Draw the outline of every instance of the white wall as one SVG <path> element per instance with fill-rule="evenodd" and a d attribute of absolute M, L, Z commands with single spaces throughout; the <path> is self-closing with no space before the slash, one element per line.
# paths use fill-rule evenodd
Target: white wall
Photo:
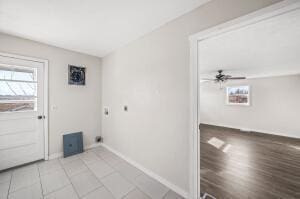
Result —
<path fill-rule="evenodd" d="M 274 77 L 253 79 L 228 82 L 225 86 L 238 85 L 249 85 L 251 90 L 251 106 L 234 106 L 226 105 L 226 89 L 220 90 L 218 84 L 210 83 L 202 83 L 200 87 L 200 113 L 201 123 L 211 124 L 221 126 L 231 127 L 241 129 L 245 129 L 286 136 L 300 138 L 300 129 L 299 116 L 300 108 L 299 104 L 300 100 L 300 75 L 292 75 L 290 76 Z"/>
<path fill-rule="evenodd" d="M 109 107 L 111 112 L 109 117 L 103 117 L 103 124 L 102 133 L 104 137 L 104 143 L 165 179 L 182 190 L 188 192 L 189 160 L 189 101 L 189 46 L 188 37 L 192 34 L 266 6 L 279 1 L 277 0 L 215 0 L 171 22 L 130 44 L 103 58 L 103 71 L 102 75 L 103 83 L 103 99 L 102 104 Z M 122 105 L 128 105 L 129 111 L 125 113 L 122 109 Z"/>
<path fill-rule="evenodd" d="M 40 58 L 49 60 L 49 153 L 54 154 L 62 152 L 62 133 L 70 132 L 83 131 L 84 135 L 84 145 L 88 146 L 94 143 L 95 136 L 101 134 L 101 62 L 99 58 L 70 51 L 19 38 L 6 35 L 0 33 L 0 51 L 3 52 Z M 86 86 L 72 86 L 68 85 L 68 64 L 81 65 L 86 67 Z M 53 106 L 57 106 L 57 110 L 52 110 Z"/>

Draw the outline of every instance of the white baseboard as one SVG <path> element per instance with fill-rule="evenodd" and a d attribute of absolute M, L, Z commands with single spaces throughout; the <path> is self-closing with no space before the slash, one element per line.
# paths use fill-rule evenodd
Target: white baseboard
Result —
<path fill-rule="evenodd" d="M 201 122 L 201 124 L 211 125 L 212 126 L 223 127 L 228 128 L 237 129 L 243 132 L 253 132 L 267 134 L 273 135 L 282 136 L 286 137 L 299 139 L 300 138 L 299 136 L 295 136 L 290 134 L 286 134 L 278 132 L 273 131 L 261 130 L 248 128 L 242 127 L 234 126 L 223 124 L 215 124 L 207 122 Z"/>
<path fill-rule="evenodd" d="M 101 146 L 101 143 L 95 143 L 90 145 L 86 147 L 85 146 L 85 150 L 87 150 L 97 147 Z"/>
<path fill-rule="evenodd" d="M 57 152 L 59 153 L 54 153 L 49 155 L 49 160 L 55 159 L 63 157 L 63 152 Z M 95 143 L 90 145 L 89 145 L 85 147 L 84 146 L 84 150 L 88 150 L 96 147 L 101 146 L 101 143 Z"/>
<path fill-rule="evenodd" d="M 162 177 L 158 175 L 152 171 L 146 168 L 133 160 L 117 151 L 109 146 L 103 143 L 101 145 L 118 156 L 125 160 L 143 172 L 167 187 L 178 194 L 185 198 L 188 198 L 188 194 L 187 192 L 176 185 L 175 185 L 169 181 Z"/>
<path fill-rule="evenodd" d="M 50 154 L 48 159 L 50 160 L 55 159 L 62 157 L 63 157 L 63 152 L 60 152 L 56 153 Z"/>

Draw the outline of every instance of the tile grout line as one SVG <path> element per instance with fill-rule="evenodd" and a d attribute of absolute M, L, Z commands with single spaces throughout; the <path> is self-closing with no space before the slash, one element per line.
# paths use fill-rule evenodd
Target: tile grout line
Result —
<path fill-rule="evenodd" d="M 128 164 L 136 169 L 141 172 L 140 174 L 133 178 L 135 179 L 132 180 L 135 180 L 139 177 L 144 174 L 145 176 L 146 174 L 144 172 L 135 167 L 125 160 L 118 156 L 120 158 L 126 162 L 126 164 Z M 129 182 L 135 186 L 135 189 L 139 190 L 139 191 L 147 196 L 151 199 L 153 198 L 150 196 L 142 190 L 135 184 L 134 185 L 131 181 Z M 124 196 L 121 198 L 124 198 L 132 192 L 135 190 L 133 190 L 129 192 Z M 118 173 L 129 181 L 129 179 L 120 173 L 118 171 Z"/>
<path fill-rule="evenodd" d="M 100 180 L 93 172 L 83 160 L 83 159 L 80 158 L 80 154 L 78 154 L 78 159 L 79 159 L 84 163 L 87 168 L 87 170 L 93 174 L 93 175 L 102 186 L 96 188 L 83 195 L 82 197 L 78 197 L 81 198 L 85 196 L 99 188 L 104 187 L 105 187 L 105 189 L 109 191 Z M 78 196 L 79 196 L 79 195 L 76 190 L 76 189 L 71 181 L 71 177 L 77 176 L 78 175 L 84 172 L 85 172 L 87 171 L 83 171 L 81 172 L 76 174 L 70 177 L 66 174 L 69 179 L 71 184 L 72 184 L 72 185 Z M 103 161 L 107 163 L 107 162 L 92 151 L 89 152 L 92 152 L 94 154 Z M 103 178 L 115 172 L 113 170 L 113 172 L 103 177 Z M 62 164 L 61 165 L 63 168 L 65 172 L 66 173 L 66 172 Z M 72 162 L 76 160 L 74 160 L 68 163 L 65 164 L 68 164 Z M 113 167 L 112 169 L 114 169 Z M 67 184 L 66 186 L 68 186 Z"/>
<path fill-rule="evenodd" d="M 6 199 L 7 198 L 8 199 L 9 197 L 9 195 L 11 187 L 12 179 L 14 170 L 12 171 L 11 172 L 10 180 L 9 187 L 7 193 Z"/>
<path fill-rule="evenodd" d="M 102 186 L 94 188 L 93 190 L 89 191 L 81 196 L 80 198 L 83 198 L 89 194 L 95 191 L 100 188 L 104 187 L 103 184 Z"/>
<path fill-rule="evenodd" d="M 110 167 L 114 169 L 115 172 L 119 174 L 127 180 L 128 182 L 136 187 L 136 185 L 131 182 L 130 179 L 129 179 L 120 173 L 115 167 L 118 165 L 122 164 L 121 160 L 117 165 L 115 165 L 113 166 L 109 164 L 106 160 L 100 157 L 96 154 L 96 156 L 100 158 L 107 163 Z M 118 158 L 122 159 L 126 163 L 138 170 L 141 171 L 129 163 L 125 160 L 121 158 L 118 156 Z M 141 175 L 143 174 L 142 170 L 140 175 L 139 173 L 139 175 L 134 178 L 136 178 Z M 103 177 L 104 178 L 110 175 L 110 174 L 107 175 Z"/>
<path fill-rule="evenodd" d="M 86 166 L 89 172 L 91 172 L 93 175 L 102 186 L 96 188 L 83 195 L 82 198 L 93 192 L 98 189 L 102 187 L 105 187 L 106 188 L 102 182 L 100 180 L 92 171 L 88 166 L 86 162 L 85 164 L 85 160 L 84 162 L 80 157 L 79 155 L 79 159 L 81 159 Z M 98 157 L 97 154 L 96 155 L 93 151 L 89 151 L 91 152 Z"/>
<path fill-rule="evenodd" d="M 69 185 L 64 185 L 64 186 L 56 190 L 52 191 L 47 194 L 44 194 L 43 192 L 43 188 L 42 191 L 43 198 L 46 196 L 51 194 L 64 188 L 70 185 L 68 184 Z M 46 161 L 52 161 L 57 159 L 58 161 L 60 160 L 56 158 L 56 159 L 48 160 Z M 47 175 L 51 173 L 52 172 L 49 172 L 44 175 Z M 57 169 L 54 169 L 54 173 L 55 171 Z M 62 167 L 61 169 L 63 169 Z"/>
<path fill-rule="evenodd" d="M 114 167 L 109 164 L 108 163 L 105 159 L 101 157 L 96 154 L 95 155 L 103 161 L 106 163 L 104 164 L 106 164 L 110 167 L 111 167 L 113 171 L 111 173 L 107 174 L 102 177 L 100 177 L 102 178 L 98 180 L 100 180 L 107 177 L 112 174 L 116 172 L 118 173 Z M 92 170 L 91 172 L 93 173 Z M 97 175 L 96 177 L 98 178 Z M 102 183 L 101 180 L 100 182 Z"/>
<path fill-rule="evenodd" d="M 153 177 L 152 175 L 149 175 L 143 171 L 139 169 L 126 160 L 121 157 L 114 151 L 107 146 L 101 146 L 103 147 L 108 151 L 112 153 L 118 157 L 122 159 L 130 165 L 137 169 L 141 171 L 142 173 L 143 174 L 147 176 L 154 181 L 158 183 L 167 188 L 168 192 L 167 190 L 167 194 L 169 191 L 173 191 L 174 192 L 178 195 L 182 197 L 184 197 L 178 193 L 179 192 L 173 190 L 168 187 L 170 186 L 167 186 Z M 142 191 L 142 193 L 146 193 L 144 192 Z M 145 195 L 149 196 L 148 194 Z M 136 179 L 138 177 L 137 175 Z M 152 198 L 151 196 L 150 198 Z M 165 195 L 164 196 L 165 198 Z"/>
<path fill-rule="evenodd" d="M 116 199 L 112 192 L 101 182 L 101 179 L 102 179 L 112 174 L 116 171 L 115 168 L 112 167 L 108 164 L 113 170 L 114 171 L 102 177 L 100 180 L 97 176 L 95 176 L 97 179 L 103 186 L 113 197 L 114 198 Z M 107 165 L 107 163 L 104 159 L 100 157 L 95 153 L 92 151 L 90 152 L 92 152 L 99 158 L 105 162 Z M 90 171 L 94 174 L 90 169 L 88 166 L 87 166 Z"/>
<path fill-rule="evenodd" d="M 57 158 L 48 161 L 57 161 L 60 168 L 52 169 L 54 172 L 61 169 L 67 177 L 69 184 L 65 185 L 60 188 L 50 192 L 45 195 L 43 191 L 43 186 L 42 179 L 43 175 L 41 175 L 41 170 L 38 163 L 33 163 L 36 165 L 38 173 L 39 181 L 43 198 L 53 193 L 61 190 L 71 185 L 76 194 L 79 199 L 85 197 L 89 194 L 99 189 L 103 188 L 111 194 L 115 198 L 116 198 L 113 194 L 101 181 L 103 179 L 115 173 L 120 175 L 125 181 L 133 186 L 133 189 L 129 191 L 125 195 L 121 197 L 123 199 L 129 195 L 133 191 L 137 190 L 144 194 L 151 199 L 152 197 L 139 188 L 136 183 L 136 179 L 142 175 L 148 175 L 134 166 L 133 165 L 117 155 L 108 150 L 104 148 L 100 148 L 101 147 L 96 147 L 93 149 L 99 149 L 99 151 L 94 151 L 91 149 L 84 151 L 94 155 L 101 161 L 111 168 L 112 172 L 100 178 L 97 177 L 92 170 L 88 166 L 87 162 L 84 161 L 83 157 L 84 153 L 76 155 L 77 158 L 68 162 L 64 165 L 60 160 L 63 158 Z M 96 179 L 100 184 L 99 186 L 81 196 L 81 198 L 79 194 L 71 180 L 75 176 L 76 176 L 85 172 L 90 172 Z M 69 176 L 66 171 L 65 166 L 77 160 L 81 160 L 87 169 L 88 170 L 81 171 L 75 175 Z M 141 172 L 133 178 L 128 178 L 124 175 L 117 169 L 119 165 L 124 164 L 122 163 L 126 164 Z M 115 162 L 113 166 L 105 159 L 99 154 L 96 152 L 106 152 L 106 151 L 114 155 L 122 161 Z M 6 199 L 8 199 L 11 188 L 13 176 L 15 169 L 11 172 L 9 186 L 7 194 Z M 169 187 L 167 191 L 161 199 L 165 198 L 170 190 Z M 92 164 L 97 162 L 99 160 L 94 160 Z M 46 172 L 46 174 L 51 173 L 51 166 L 50 168 L 50 172 Z M 153 178 L 149 176 L 152 180 L 154 180 Z"/>
<path fill-rule="evenodd" d="M 70 183 L 70 184 L 65 185 L 57 189 L 46 194 L 45 195 L 42 191 L 42 195 L 45 196 L 49 195 L 60 190 L 61 190 L 66 187 L 70 185 L 72 185 L 71 180 Z M 46 161 L 51 161 L 58 160 L 59 164 L 63 167 L 62 168 L 56 169 L 53 170 L 58 170 L 62 169 L 66 175 L 68 179 L 69 180 L 70 180 L 66 172 L 59 160 L 59 158 L 55 158 L 55 159 L 48 160 Z M 49 172 L 44 175 L 47 175 L 51 173 L 52 172 Z M 75 191 L 75 188 L 74 189 Z"/>
<path fill-rule="evenodd" d="M 106 160 L 97 154 L 93 151 L 90 151 L 94 154 L 99 158 L 105 162 L 107 164 L 114 170 L 113 172 L 102 177 L 101 179 L 105 178 L 113 174 L 113 173 L 117 173 L 123 177 L 127 182 L 134 186 L 134 189 L 130 191 L 120 198 L 124 198 L 135 189 L 138 189 L 138 187 L 130 181 L 118 171 L 118 170 L 114 167 L 118 165 L 113 166 L 109 164 Z M 115 198 L 112 192 L 110 192 L 110 190 L 102 183 L 98 177 L 96 177 L 101 184 L 103 184 L 103 187 L 112 194 L 113 197 Z M 122 163 L 121 161 L 117 164 L 121 164 Z M 119 158 L 123 160 L 123 159 L 118 156 L 117 157 Z M 141 174 L 137 176 L 137 177 L 143 174 L 141 172 Z M 125 160 L 124 161 L 127 163 Z M 85 163 L 84 160 L 83 162 Z M 92 170 L 91 172 L 93 173 Z"/>
<path fill-rule="evenodd" d="M 114 167 L 117 165 L 113 166 L 111 166 L 105 159 L 100 156 L 100 157 L 96 154 L 96 156 L 100 158 L 105 161 L 108 164 L 114 169 L 116 173 L 120 174 L 123 178 L 135 187 L 135 189 L 139 190 L 140 191 L 151 199 L 152 197 L 150 196 L 142 190 L 135 184 L 128 179 Z M 142 171 L 135 167 L 130 163 L 125 160 L 117 155 L 118 154 L 113 153 L 115 155 L 126 163 L 133 167 L 141 172 L 140 174 L 136 176 L 133 180 L 137 179 L 139 176 L 144 175 L 142 174 L 149 176 L 146 174 Z M 161 199 L 164 199 L 168 193 L 170 191 L 172 191 L 167 187 L 168 190 L 167 191 L 163 196 Z M 130 193 L 133 191 L 134 191 L 134 189 L 130 191 L 122 197 L 122 199 L 126 197 Z M 104 178 L 112 174 L 113 173 L 109 174 L 103 177 Z M 152 179 L 152 177 L 148 176 L 153 180 L 154 180 L 156 179 Z M 109 151 L 111 153 L 113 152 Z M 121 163 L 122 162 L 118 163 L 121 164 Z"/>
<path fill-rule="evenodd" d="M 8 171 L 11 172 L 10 182 L 7 195 L 7 197 L 8 199 L 10 194 L 11 195 L 13 193 L 20 191 L 20 190 L 29 188 L 29 187 L 34 185 L 38 183 L 39 182 L 33 182 L 32 184 L 26 185 L 22 187 L 20 187 L 17 189 L 11 192 L 10 193 L 11 187 L 11 186 L 13 175 L 15 171 L 16 170 L 20 168 L 24 168 L 22 166 L 17 168 L 15 168 Z M 31 165 L 31 163 L 24 165 L 27 166 L 36 166 L 37 168 L 38 175 L 39 181 L 40 179 L 40 174 L 37 163 L 35 162 L 33 163 Z"/>
<path fill-rule="evenodd" d="M 151 199 L 153 198 L 150 196 L 142 190 L 135 184 L 132 182 L 115 168 L 115 166 L 116 166 L 118 165 L 113 166 L 109 165 L 115 170 L 115 172 L 119 174 L 127 181 L 134 186 L 134 189 L 130 191 L 126 194 L 123 197 L 122 195 L 122 199 L 123 199 L 136 189 L 140 191 L 142 193 L 149 197 Z M 140 176 L 144 174 L 145 176 L 146 174 L 144 172 L 135 167 L 131 164 L 122 158 L 117 155 L 113 153 L 115 155 L 119 158 L 123 160 L 123 161 L 136 169 L 141 172 L 140 174 L 135 177 L 134 177 L 133 181 L 134 180 Z M 107 164 L 108 162 L 106 160 L 101 157 L 99 157 L 96 153 L 96 156 L 100 158 L 106 162 Z M 169 188 L 168 190 L 161 199 L 163 199 L 165 196 L 170 190 Z M 104 178 L 112 174 L 113 173 L 109 174 L 103 177 Z M 122 162 L 118 163 L 121 164 L 122 164 Z M 111 153 L 113 152 L 108 151 Z"/>
<path fill-rule="evenodd" d="M 152 199 L 152 197 L 146 193 L 137 186 L 136 187 L 137 189 L 147 196 L 151 199 Z M 140 174 L 133 179 L 135 180 L 139 177 L 144 174 L 145 176 L 146 174 L 145 173 L 141 171 L 141 174 Z M 161 198 L 162 199 L 165 197 Z M 130 165 L 131 165 L 131 164 L 130 163 Z M 169 192 L 169 189 L 168 190 Z M 164 194 L 164 196 L 165 196 L 165 195 Z"/>
<path fill-rule="evenodd" d="M 169 188 L 168 191 L 163 195 L 162 199 L 164 199 L 170 190 Z"/>
<path fill-rule="evenodd" d="M 58 160 L 64 171 L 66 176 L 67 176 L 68 179 L 75 192 L 79 199 L 80 199 L 80 197 L 75 187 L 72 182 L 65 169 L 59 160 Z M 66 184 L 65 188 L 67 186 Z"/>
<path fill-rule="evenodd" d="M 115 169 L 111 166 L 108 164 L 107 163 L 104 159 L 100 157 L 96 154 L 93 152 L 96 156 L 106 163 L 109 167 L 111 167 L 114 171 L 102 177 L 101 178 L 101 179 L 106 177 L 110 175 L 115 172 Z M 102 184 L 102 182 L 100 180 L 89 167 L 85 162 L 81 159 L 83 162 L 94 176 L 96 177 L 98 181 Z M 94 164 L 93 162 L 92 164 Z M 95 162 L 96 164 L 96 161 Z"/>
<path fill-rule="evenodd" d="M 98 180 L 109 193 L 115 198 L 116 198 L 113 194 L 105 185 L 105 184 L 102 183 L 100 179 L 96 176 L 96 177 Z M 101 178 L 104 178 L 110 175 L 115 172 L 115 168 L 114 168 L 109 165 L 114 171 L 109 174 L 106 175 Z M 95 153 L 92 151 L 96 156 L 102 160 L 107 163 L 104 159 L 100 157 Z M 91 171 L 92 173 L 94 172 L 92 171 Z"/>
<path fill-rule="evenodd" d="M 39 166 L 37 165 L 38 172 L 39 174 L 39 179 L 41 188 L 41 192 L 43 199 L 44 197 L 43 190 L 43 186 L 41 180 L 41 175 Z"/>
<path fill-rule="evenodd" d="M 140 191 L 144 194 L 150 198 L 152 198 L 150 196 L 143 191 L 135 184 L 132 184 L 136 187 L 134 188 Z M 134 191 L 135 190 L 133 190 L 129 192 L 124 196 L 123 195 L 122 199 L 129 195 L 130 193 Z M 134 180 L 140 176 L 144 174 L 143 173 L 141 170 L 141 174 L 137 175 L 134 179 Z M 120 175 L 124 177 L 125 178 L 127 177 L 123 176 L 120 172 Z M 130 165 L 132 166 L 131 163 Z"/>

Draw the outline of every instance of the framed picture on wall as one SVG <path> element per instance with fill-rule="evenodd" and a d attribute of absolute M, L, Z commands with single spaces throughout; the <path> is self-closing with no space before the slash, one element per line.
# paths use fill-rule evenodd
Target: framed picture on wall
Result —
<path fill-rule="evenodd" d="M 85 67 L 70 65 L 68 66 L 69 74 L 69 79 L 68 81 L 69 85 L 85 85 Z"/>
<path fill-rule="evenodd" d="M 249 106 L 250 104 L 250 86 L 235 86 L 231 87 L 226 87 L 226 103 L 229 105 L 242 105 Z"/>

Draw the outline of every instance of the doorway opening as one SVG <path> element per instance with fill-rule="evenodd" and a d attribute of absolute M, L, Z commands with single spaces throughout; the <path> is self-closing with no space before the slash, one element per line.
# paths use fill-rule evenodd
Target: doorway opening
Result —
<path fill-rule="evenodd" d="M 276 164 L 277 160 L 273 159 L 266 163 L 260 160 L 265 158 L 259 155 L 255 157 L 254 147 L 246 148 L 247 144 L 251 145 L 250 138 L 259 137 L 258 143 L 271 139 L 270 148 L 274 147 L 274 142 L 287 146 L 281 152 L 289 150 L 291 146 L 297 147 L 297 136 L 292 129 L 280 129 L 279 125 L 275 129 L 261 128 L 265 126 L 255 122 L 255 116 L 251 119 L 245 117 L 250 115 L 249 108 L 257 107 L 257 96 L 263 95 L 258 90 L 256 84 L 267 84 L 259 82 L 266 81 L 264 78 L 276 77 L 281 78 L 279 85 L 283 84 L 282 76 L 290 76 L 285 79 L 293 78 L 297 81 L 300 71 L 290 63 L 289 67 L 279 66 L 275 69 L 271 67 L 270 62 L 278 58 L 275 52 L 264 49 L 270 44 L 257 43 L 256 50 L 251 50 L 255 43 L 246 38 L 256 33 L 249 30 L 255 26 L 257 32 L 263 30 L 272 31 L 260 34 L 262 41 L 275 41 L 279 38 L 287 39 L 292 35 L 284 36 L 290 28 L 280 25 L 282 34 L 270 29 L 275 26 L 274 21 L 284 21 L 286 15 L 288 20 L 292 18 L 298 23 L 300 3 L 296 1 L 284 1 L 204 31 L 190 37 L 191 57 L 190 61 L 191 67 L 191 120 L 192 126 L 190 138 L 191 144 L 190 180 L 192 198 L 218 198 L 226 197 L 239 198 L 243 188 L 248 188 L 255 192 L 258 188 L 252 187 L 253 184 L 242 178 L 234 178 L 235 169 L 242 175 L 247 175 L 255 182 L 262 180 L 267 183 L 272 179 L 263 178 L 261 174 L 254 173 L 252 168 L 259 165 L 272 163 Z M 240 124 L 230 125 L 226 119 L 230 118 L 225 109 L 235 110 L 235 115 L 239 116 Z M 262 62 L 259 56 L 265 53 L 269 53 L 269 62 L 264 55 L 264 64 L 271 68 L 253 67 Z M 277 44 L 277 47 L 282 47 L 282 51 L 288 52 L 287 45 L 297 46 L 297 40 L 290 43 Z M 277 195 L 284 197 L 292 197 L 294 193 L 283 189 Z M 269 198 L 271 187 L 265 187 L 266 192 L 258 192 Z M 229 192 L 229 188 L 235 185 L 244 186 Z M 247 155 L 240 157 L 232 151 L 235 150 Z M 242 33 L 243 37 L 238 37 L 237 33 L 246 30 L 251 33 Z M 240 160 L 244 157 L 244 163 L 234 162 L 233 158 Z M 248 108 L 247 116 L 240 114 Z M 299 26 L 295 25 L 296 30 L 289 32 L 293 35 Z M 248 46 L 243 45 L 245 41 L 250 42 Z M 275 86 L 272 82 L 276 80 L 271 80 L 269 84 Z M 292 180 L 291 186 L 297 186 Z M 238 56 L 229 56 L 228 51 L 232 54 Z M 249 64 L 242 64 L 246 59 Z M 256 162 L 255 166 L 251 165 L 250 162 Z M 222 164 L 226 166 L 227 169 L 222 169 Z M 215 163 L 220 160 L 224 160 L 219 164 Z M 288 57 L 280 61 L 288 61 Z M 265 120 L 265 124 L 273 122 Z M 255 126 L 248 127 L 251 122 Z M 277 153 L 271 149 L 269 153 Z M 224 181 L 228 183 L 222 188 Z M 222 40 L 229 42 L 221 44 Z M 266 140 L 261 138 L 266 134 Z M 275 100 L 276 96 L 269 95 Z M 264 147 L 261 152 L 256 152 L 259 154 L 263 153 Z M 230 36 L 236 40 L 229 40 Z M 288 132 L 284 136 L 281 132 Z M 240 141 L 238 136 L 244 137 Z M 292 61 L 297 62 L 297 57 Z M 278 187 L 283 187 L 278 182 Z M 242 44 L 239 48 L 236 44 Z M 257 59 L 261 62 L 253 62 Z M 231 45 L 233 50 L 229 51 Z M 216 123 L 216 119 L 221 120 Z M 231 133 L 235 137 L 230 137 Z M 214 178 L 218 181 L 210 180 Z M 284 185 L 289 186 L 288 182 Z M 257 167 L 256 170 L 262 169 Z M 265 24 L 269 23 L 269 27 Z"/>

